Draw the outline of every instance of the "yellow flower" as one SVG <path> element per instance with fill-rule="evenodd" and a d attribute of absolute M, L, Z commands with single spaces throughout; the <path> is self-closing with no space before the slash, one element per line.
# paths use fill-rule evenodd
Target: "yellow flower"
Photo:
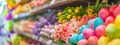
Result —
<path fill-rule="evenodd" d="M 68 13 L 72 13 L 72 9 L 68 9 Z"/>
<path fill-rule="evenodd" d="M 77 19 L 80 20 L 81 18 L 81 16 L 78 16 Z"/>
<path fill-rule="evenodd" d="M 61 23 L 62 22 L 62 18 L 58 19 L 58 22 Z"/>
<path fill-rule="evenodd" d="M 75 9 L 75 13 L 78 13 L 79 11 L 79 9 Z"/>
<path fill-rule="evenodd" d="M 67 20 L 63 20 L 62 23 L 65 23 L 66 21 Z"/>
<path fill-rule="evenodd" d="M 81 7 L 77 7 L 75 8 L 79 10 L 80 8 Z"/>
<path fill-rule="evenodd" d="M 74 16 L 73 14 L 72 18 L 76 18 L 75 14 Z"/>
<path fill-rule="evenodd" d="M 62 12 L 58 12 L 58 14 L 56 15 L 61 16 L 62 14 Z"/>
<path fill-rule="evenodd" d="M 87 9 L 88 15 L 91 14 L 92 14 L 93 10 L 90 8 Z"/>
<path fill-rule="evenodd" d="M 67 18 L 70 19 L 71 17 L 71 15 L 68 15 Z"/>

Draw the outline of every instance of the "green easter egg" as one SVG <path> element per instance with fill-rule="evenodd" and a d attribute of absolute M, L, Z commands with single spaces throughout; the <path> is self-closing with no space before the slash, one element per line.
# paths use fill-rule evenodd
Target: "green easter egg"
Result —
<path fill-rule="evenodd" d="M 109 39 L 119 38 L 120 36 L 120 30 L 113 24 L 109 24 L 106 28 L 106 33 L 107 37 L 111 38 Z"/>
<path fill-rule="evenodd" d="M 10 19 L 10 21 L 7 21 L 5 25 L 5 29 L 9 31 L 11 31 L 13 27 L 13 23 Z"/>

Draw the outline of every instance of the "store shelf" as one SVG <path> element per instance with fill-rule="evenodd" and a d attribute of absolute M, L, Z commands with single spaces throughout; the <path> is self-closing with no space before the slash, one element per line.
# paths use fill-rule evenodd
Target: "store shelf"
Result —
<path fill-rule="evenodd" d="M 92 0 L 87 1 L 89 0 L 68 0 L 70 1 L 66 0 L 62 0 L 64 1 L 57 2 L 53 4 L 51 4 L 49 3 L 39 7 L 37 7 L 26 13 L 22 13 L 14 16 L 14 20 L 22 19 L 23 18 L 33 15 L 40 13 L 42 13 L 46 11 L 48 9 L 57 9 L 64 8 L 68 6 L 72 6 L 81 5 L 87 5 L 89 1 L 90 3 L 91 1 Z M 94 0 L 93 3 L 95 3 Z"/>
<path fill-rule="evenodd" d="M 17 33 L 21 35 L 27 36 L 28 37 L 34 40 L 47 45 L 66 45 L 64 44 L 59 44 L 56 42 L 55 42 L 52 40 L 45 37 L 40 36 L 42 37 L 40 37 L 36 36 L 31 33 L 24 32 L 20 31 L 14 31 Z"/>

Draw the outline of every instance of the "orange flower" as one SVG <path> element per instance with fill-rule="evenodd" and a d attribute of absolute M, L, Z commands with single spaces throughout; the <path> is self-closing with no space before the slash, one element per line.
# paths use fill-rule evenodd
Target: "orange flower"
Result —
<path fill-rule="evenodd" d="M 81 16 L 78 16 L 77 19 L 80 20 L 81 18 Z"/>

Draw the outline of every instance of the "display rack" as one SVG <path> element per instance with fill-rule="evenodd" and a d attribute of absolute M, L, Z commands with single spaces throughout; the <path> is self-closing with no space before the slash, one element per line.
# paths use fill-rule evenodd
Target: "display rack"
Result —
<path fill-rule="evenodd" d="M 90 3 L 92 4 L 96 3 L 94 1 L 96 0 L 70 0 L 68 1 L 63 1 L 57 2 L 53 4 L 50 5 L 46 4 L 42 6 L 38 7 L 35 8 L 28 12 L 19 14 L 14 16 L 13 18 L 14 20 L 18 20 L 24 18 L 37 14 L 45 12 L 47 9 L 59 9 L 64 8 L 68 6 L 78 6 L 83 5 L 84 7 L 88 5 L 88 2 L 92 2 Z M 17 31 L 15 30 L 16 33 L 26 36 L 30 38 L 32 38 L 32 39 L 45 44 L 58 45 L 61 45 L 55 42 L 54 41 L 47 38 L 45 38 L 41 36 L 39 36 L 39 37 L 34 35 L 31 33 L 24 32 L 20 31 Z M 48 43 L 48 41 L 50 42 L 52 43 Z M 60 44 L 63 45 L 66 45 L 64 44 Z"/>
<path fill-rule="evenodd" d="M 60 1 L 53 4 L 48 3 L 41 6 L 37 7 L 33 9 L 28 12 L 24 13 L 20 13 L 20 14 L 14 16 L 13 19 L 15 20 L 20 19 L 33 15 L 40 13 L 42 13 L 46 11 L 48 9 L 57 9 L 64 8 L 68 6 L 74 6 L 78 5 L 76 6 L 81 5 L 85 6 L 89 3 L 87 2 L 91 2 L 91 0 L 87 1 L 89 0 L 68 0 L 70 1 L 66 0 L 62 0 L 64 1 Z M 93 3 L 94 4 L 95 3 L 94 0 L 93 0 L 91 4 Z"/>
<path fill-rule="evenodd" d="M 15 31 L 15 33 L 19 33 L 18 34 L 26 36 L 34 40 L 47 45 L 66 45 L 64 44 L 58 44 L 58 43 L 53 41 L 53 40 L 43 36 L 39 36 L 39 37 L 34 35 L 31 33 L 24 32 L 20 31 Z"/>

